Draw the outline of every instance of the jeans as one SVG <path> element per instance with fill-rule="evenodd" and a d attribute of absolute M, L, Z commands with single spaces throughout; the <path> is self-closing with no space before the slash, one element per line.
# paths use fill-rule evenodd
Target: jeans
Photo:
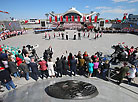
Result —
<path fill-rule="evenodd" d="M 29 80 L 29 72 L 28 72 L 24 75 L 26 76 L 26 80 Z"/>
<path fill-rule="evenodd" d="M 12 80 L 6 83 L 5 85 L 7 89 L 10 90 L 12 86 L 13 89 L 17 88 L 15 87 L 15 85 Z M 10 86 L 11 86 L 11 87 Z"/>
<path fill-rule="evenodd" d="M 20 77 L 20 76 L 19 72 L 15 72 L 14 74 L 13 72 L 14 77 L 18 77 L 16 76 Z"/>
<path fill-rule="evenodd" d="M 74 77 L 76 74 L 76 68 L 71 68 L 70 76 L 72 76 L 72 72 L 74 72 Z"/>
<path fill-rule="evenodd" d="M 108 69 L 104 69 L 102 73 L 103 80 L 104 79 L 106 79 L 106 77 Z"/>

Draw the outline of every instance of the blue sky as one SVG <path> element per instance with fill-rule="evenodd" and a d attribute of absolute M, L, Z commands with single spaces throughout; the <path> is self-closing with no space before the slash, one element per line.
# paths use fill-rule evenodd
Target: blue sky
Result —
<path fill-rule="evenodd" d="M 11 17 L 15 17 L 17 19 L 21 19 L 38 18 L 46 18 L 45 15 L 45 13 L 47 13 L 51 11 L 53 11 L 56 13 L 63 13 L 69 9 L 69 8 L 74 7 L 82 13 L 89 13 L 92 11 L 98 12 L 101 14 L 100 17 L 108 19 L 113 19 L 118 18 L 122 19 L 123 15 L 123 13 L 130 13 L 137 14 L 138 16 L 138 0 L 1 0 L 0 10 L 4 11 L 8 11 L 9 12 Z"/>

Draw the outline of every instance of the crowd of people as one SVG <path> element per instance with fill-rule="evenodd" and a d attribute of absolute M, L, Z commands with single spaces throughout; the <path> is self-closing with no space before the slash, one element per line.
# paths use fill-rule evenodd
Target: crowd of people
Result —
<path fill-rule="evenodd" d="M 19 77 L 19 78 L 23 77 L 27 80 L 29 80 L 31 76 L 33 79 L 37 81 L 40 77 L 42 79 L 50 77 L 51 78 L 55 77 L 70 76 L 70 77 L 78 75 L 84 76 L 89 78 L 92 77 L 100 77 L 104 79 L 104 80 L 108 80 L 107 79 L 111 65 L 113 61 L 114 57 L 110 60 L 109 61 L 108 57 L 103 57 L 102 52 L 98 52 L 93 55 L 88 54 L 86 50 L 82 55 L 81 51 L 78 52 L 78 54 L 74 55 L 71 53 L 67 54 L 69 53 L 66 51 L 66 55 L 62 55 L 61 57 L 57 57 L 55 62 L 52 61 L 53 50 L 51 46 L 43 53 L 43 57 L 38 60 L 35 59 L 35 57 L 30 55 L 30 50 L 27 49 L 26 46 L 23 46 L 22 50 L 17 47 L 11 47 L 4 45 L 0 46 L 0 81 L 2 85 L 4 85 L 10 91 L 11 87 L 15 90 L 16 86 L 12 80 L 12 76 L 16 78 Z M 123 66 L 116 71 L 118 71 L 116 79 L 118 80 L 118 84 L 121 84 L 122 81 L 125 76 L 129 77 L 128 78 L 128 83 L 131 84 L 131 80 L 135 78 L 138 66 L 138 48 L 131 47 L 128 51 L 129 51 L 128 55 L 127 55 L 129 60 L 129 58 L 133 59 L 133 62 L 131 59 L 131 66 L 128 66 L 128 60 L 121 60 L 119 61 L 123 63 Z M 120 46 L 124 48 L 123 46 L 119 45 L 120 48 Z M 1 92 L 4 90 L 0 90 Z"/>
<path fill-rule="evenodd" d="M 21 35 L 27 32 L 24 30 L 14 31 L 16 30 L 13 31 L 5 30 L 1 32 L 0 33 L 0 41 L 4 40 L 8 38 L 15 37 L 13 36 Z"/>

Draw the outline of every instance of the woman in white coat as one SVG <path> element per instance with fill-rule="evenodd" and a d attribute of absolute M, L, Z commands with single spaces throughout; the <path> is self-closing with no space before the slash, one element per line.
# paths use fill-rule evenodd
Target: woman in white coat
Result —
<path fill-rule="evenodd" d="M 128 74 L 129 72 L 128 77 L 128 84 L 130 84 L 133 78 L 134 79 L 135 78 L 136 70 L 135 66 L 133 65 L 132 64 L 131 69 L 130 67 Z"/>
<path fill-rule="evenodd" d="M 54 64 L 51 60 L 50 58 L 47 63 L 48 67 L 48 72 L 50 77 L 55 77 L 54 67 L 53 66 Z"/>

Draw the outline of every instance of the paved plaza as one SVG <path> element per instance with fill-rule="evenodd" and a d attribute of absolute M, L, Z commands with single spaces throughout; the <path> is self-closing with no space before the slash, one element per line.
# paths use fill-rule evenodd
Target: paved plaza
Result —
<path fill-rule="evenodd" d="M 138 79 L 136 78 L 135 77 L 136 82 L 136 86 L 131 86 L 127 84 L 123 83 L 119 86 L 111 82 L 102 80 L 103 79 L 93 77 L 91 78 L 86 78 L 83 76 L 76 76 L 74 77 L 64 76 L 61 78 L 53 78 L 43 79 L 45 80 L 39 79 L 37 82 L 32 79 L 31 78 L 28 82 L 23 78 L 13 78 L 13 80 L 17 86 L 17 89 L 13 90 L 12 89 L 9 93 L 5 88 L 2 89 L 5 89 L 4 93 L 0 93 L 0 99 L 3 99 L 4 102 L 75 102 L 73 101 L 82 102 L 138 102 Z M 82 52 L 87 51 L 89 55 L 91 55 L 98 51 L 104 52 L 102 53 L 105 54 L 110 54 L 114 52 L 114 50 L 110 47 L 119 43 L 126 42 L 124 43 L 130 47 L 132 46 L 132 45 L 136 47 L 138 46 L 138 37 L 137 35 L 129 34 L 103 34 L 103 37 L 97 39 L 93 39 L 94 37 L 94 33 L 91 33 L 90 37 L 88 39 L 86 33 L 86 37 L 83 37 L 83 33 L 81 32 L 82 37 L 81 40 L 73 40 L 73 37 L 75 30 L 70 31 L 66 31 L 63 33 L 68 32 L 69 34 L 69 40 L 62 40 L 62 38 L 57 36 L 59 32 L 56 32 L 56 38 L 53 37 L 54 33 L 54 32 L 51 32 L 50 31 L 51 36 L 51 40 L 45 39 L 44 37 L 44 33 L 36 34 L 34 34 L 32 30 L 29 30 L 27 34 L 22 35 L 7 39 L 5 41 L 1 41 L 0 44 L 1 45 L 3 44 L 16 47 L 19 46 L 22 50 L 22 46 L 27 44 L 34 45 L 40 45 L 36 49 L 37 53 L 39 57 L 42 57 L 44 51 L 51 45 L 54 51 L 53 59 L 51 60 L 55 61 L 56 57 L 61 57 L 59 56 L 63 55 L 67 56 L 66 51 L 69 52 L 67 53 L 72 52 L 73 54 L 77 54 L 78 50 Z M 93 98 L 84 100 L 66 100 L 58 99 L 51 97 L 46 94 L 45 89 L 48 86 L 55 83 L 56 82 L 64 81 L 67 80 L 78 80 L 87 82 L 92 84 L 96 86 L 100 94 Z"/>

